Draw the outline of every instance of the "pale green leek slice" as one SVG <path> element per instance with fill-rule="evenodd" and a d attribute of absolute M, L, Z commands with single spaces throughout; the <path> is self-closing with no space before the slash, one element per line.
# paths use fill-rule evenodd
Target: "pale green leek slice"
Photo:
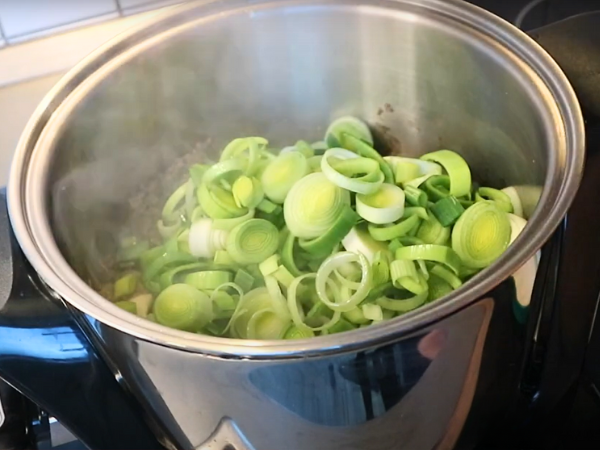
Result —
<path fill-rule="evenodd" d="M 350 197 L 347 191 L 330 182 L 323 173 L 313 173 L 304 177 L 293 186 L 288 195 L 284 204 L 284 214 L 286 225 L 291 233 L 296 237 L 308 239 L 314 239 L 324 234 L 331 228 L 346 205 L 350 205 Z"/>
<path fill-rule="evenodd" d="M 495 261 L 508 247 L 511 237 L 511 225 L 507 214 L 501 210 L 493 202 L 484 201 L 476 203 L 465 211 L 454 226 L 452 233 L 452 248 L 459 256 L 465 266 L 478 269 L 485 268 Z"/>
<path fill-rule="evenodd" d="M 276 227 L 271 223 L 263 219 L 250 219 L 232 229 L 227 238 L 226 246 L 226 250 L 235 261 L 240 264 L 256 264 L 263 261 L 275 253 L 278 247 L 279 233 Z"/>

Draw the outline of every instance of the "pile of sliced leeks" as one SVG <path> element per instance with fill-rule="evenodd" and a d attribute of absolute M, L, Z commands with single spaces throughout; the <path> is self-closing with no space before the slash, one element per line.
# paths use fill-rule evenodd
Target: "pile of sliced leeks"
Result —
<path fill-rule="evenodd" d="M 330 124 L 324 140 L 311 144 L 301 141 L 278 152 L 271 150 L 266 139 L 259 137 L 236 138 L 223 149 L 219 161 L 211 165 L 197 164 L 189 168 L 189 179 L 168 198 L 157 226 L 164 243 L 156 248 L 132 238 L 124 239 L 118 259 L 132 263 L 135 269 L 123 274 L 112 286 L 111 298 L 123 309 L 171 328 L 217 336 L 247 339 L 294 339 L 336 333 L 374 324 L 408 312 L 458 289 L 466 280 L 495 261 L 526 225 L 518 193 L 511 187 L 501 190 L 473 185 L 470 168 L 461 155 L 449 150 L 433 151 L 418 159 L 395 156 L 382 157 L 374 148 L 372 135 L 366 124 L 354 117 L 343 117 Z"/>

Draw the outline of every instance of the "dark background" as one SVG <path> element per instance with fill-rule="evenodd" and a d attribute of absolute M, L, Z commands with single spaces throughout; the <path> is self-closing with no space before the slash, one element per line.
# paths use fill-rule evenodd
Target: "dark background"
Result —
<path fill-rule="evenodd" d="M 510 444 L 511 449 L 543 450 L 584 449 L 600 449 L 600 321 L 596 320 L 587 348 L 586 357 L 582 367 L 582 374 L 578 383 L 574 384 L 568 397 L 557 405 L 543 425 L 538 427 L 534 435 L 529 435 L 528 439 L 518 440 Z M 515 23 L 519 13 L 533 0 L 468 0 L 472 3 L 490 11 L 526 31 L 535 29 L 551 23 L 559 21 L 575 15 L 591 11 L 600 11 L 600 0 L 545 0 L 538 4 L 527 13 L 520 24 Z M 590 148 L 590 142 L 600 142 L 591 138 L 596 131 L 588 128 L 588 153 L 595 150 Z M 493 446 L 488 445 L 480 446 L 478 450 L 487 450 Z M 500 448 L 505 448 L 506 444 L 498 444 Z"/>
<path fill-rule="evenodd" d="M 596 10 L 600 10 L 600 0 L 546 0 L 534 7 L 526 16 L 521 28 L 528 30 L 578 14 L 588 11 Z M 522 9 L 532 0 L 470 0 L 470 2 L 494 13 L 513 23 Z"/>

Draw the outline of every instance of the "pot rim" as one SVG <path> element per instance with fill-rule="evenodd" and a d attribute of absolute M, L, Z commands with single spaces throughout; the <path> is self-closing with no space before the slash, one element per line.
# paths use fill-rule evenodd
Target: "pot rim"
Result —
<path fill-rule="evenodd" d="M 141 339 L 170 347 L 218 356 L 263 359 L 317 356 L 373 346 L 412 332 L 439 320 L 482 298 L 501 282 L 510 276 L 541 248 L 561 222 L 577 191 L 583 172 L 585 148 L 584 124 L 578 101 L 568 80 L 557 64 L 533 39 L 500 18 L 477 7 L 457 0 L 383 0 L 368 3 L 370 7 L 392 10 L 408 5 L 425 8 L 469 27 L 500 44 L 508 54 L 517 58 L 531 79 L 542 82 L 542 90 L 551 96 L 544 99 L 552 119 L 560 121 L 558 156 L 564 156 L 564 161 L 550 161 L 540 205 L 537 209 L 521 236 L 494 264 L 480 273 L 462 287 L 442 299 L 401 316 L 372 326 L 340 334 L 293 341 L 262 341 L 219 338 L 174 330 L 131 315 L 107 301 L 78 277 L 59 251 L 44 212 L 44 200 L 35 194 L 46 180 L 31 175 L 32 159 L 49 160 L 58 131 L 57 120 L 68 116 L 68 112 L 88 90 L 83 89 L 92 79 L 111 71 L 116 60 L 175 33 L 180 29 L 217 16 L 221 19 L 228 14 L 283 3 L 262 0 L 249 5 L 245 2 L 238 2 L 239 8 L 232 8 L 225 2 L 203 0 L 169 9 L 144 23 L 110 40 L 68 72 L 46 96 L 33 114 L 22 135 L 13 160 L 7 191 L 9 215 L 17 239 L 26 256 L 43 281 L 60 297 L 80 311 L 109 326 Z M 300 0 L 289 3 L 345 6 L 360 5 L 361 1 L 345 0 Z M 549 198 L 549 190 L 559 177 L 560 187 L 555 198 Z M 186 21 L 177 21 L 193 11 L 199 17 Z"/>

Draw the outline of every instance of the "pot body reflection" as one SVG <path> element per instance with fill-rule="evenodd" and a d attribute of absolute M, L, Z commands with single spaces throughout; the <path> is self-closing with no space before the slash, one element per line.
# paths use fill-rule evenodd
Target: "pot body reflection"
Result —
<path fill-rule="evenodd" d="M 514 399 L 515 390 L 521 367 L 515 363 L 523 357 L 525 328 L 512 306 L 517 303 L 515 285 L 511 279 L 501 285 L 490 295 L 448 318 L 386 345 L 315 359 L 293 358 L 282 361 L 254 361 L 243 359 L 223 359 L 177 350 L 140 340 L 85 317 L 101 347 L 105 348 L 124 382 L 178 446 L 187 449 L 223 449 L 210 444 L 215 439 L 221 443 L 233 443 L 235 450 L 281 448 L 293 450 L 316 449 L 388 449 L 399 443 L 412 449 L 454 448 L 468 418 L 476 418 L 481 414 L 499 416 Z M 495 390 L 493 407 L 490 412 L 489 389 Z"/>

